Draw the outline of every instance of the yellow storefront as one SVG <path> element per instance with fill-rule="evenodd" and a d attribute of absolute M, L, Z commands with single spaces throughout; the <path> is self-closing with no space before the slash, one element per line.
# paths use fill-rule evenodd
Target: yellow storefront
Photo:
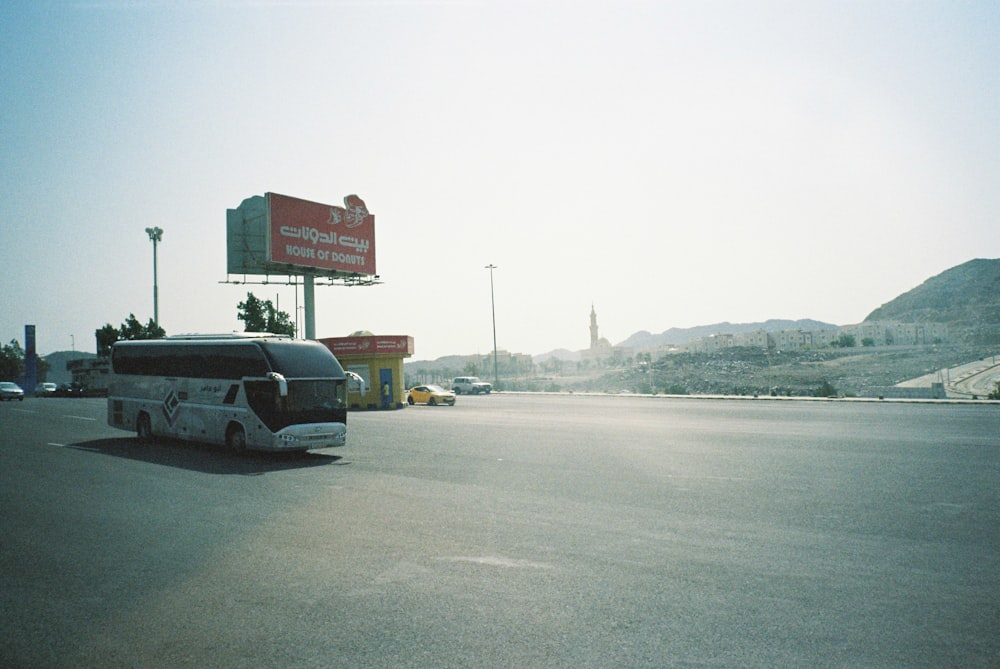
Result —
<path fill-rule="evenodd" d="M 350 409 L 397 409 L 405 406 L 404 359 L 413 355 L 414 347 L 412 337 L 403 335 L 375 335 L 365 332 L 346 337 L 335 337 L 317 340 L 333 352 L 345 370 L 357 376 L 361 381 L 353 380 L 349 382 L 348 404 Z"/>

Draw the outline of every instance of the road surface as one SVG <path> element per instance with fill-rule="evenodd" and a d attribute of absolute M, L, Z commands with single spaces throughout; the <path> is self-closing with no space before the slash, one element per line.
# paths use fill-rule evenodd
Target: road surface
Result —
<path fill-rule="evenodd" d="M 945 369 L 897 384 L 901 387 L 929 387 L 934 383 L 944 383 L 947 398 L 960 399 L 986 398 L 995 391 L 1000 380 L 1000 356 L 992 356 L 951 368 Z"/>
<path fill-rule="evenodd" d="M 295 457 L 232 456 L 220 448 L 167 443 L 146 446 L 104 424 L 104 402 L 90 399 L 33 399 L 0 405 L 0 667 L 983 667 L 1000 665 L 1000 414 L 996 405 L 504 395 L 461 397 L 455 406 L 350 414 L 347 447 Z"/>

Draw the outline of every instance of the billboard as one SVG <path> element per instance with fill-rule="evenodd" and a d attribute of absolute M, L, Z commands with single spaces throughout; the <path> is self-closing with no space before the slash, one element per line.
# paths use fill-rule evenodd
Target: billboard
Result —
<path fill-rule="evenodd" d="M 364 335 L 360 336 L 337 337 L 318 340 L 325 345 L 337 356 L 359 356 L 381 354 L 388 354 L 408 356 L 414 354 L 413 336 L 399 335 Z"/>
<path fill-rule="evenodd" d="M 343 207 L 319 203 L 274 193 L 247 198 L 237 209 L 227 210 L 227 272 L 238 274 L 311 274 L 319 276 L 376 275 L 374 218 L 358 195 L 345 196 Z"/>

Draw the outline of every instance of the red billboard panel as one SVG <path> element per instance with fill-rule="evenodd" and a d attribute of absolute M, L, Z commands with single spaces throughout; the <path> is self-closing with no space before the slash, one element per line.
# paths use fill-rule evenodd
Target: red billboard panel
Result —
<path fill-rule="evenodd" d="M 398 335 L 372 335 L 366 336 L 335 337 L 318 340 L 325 345 L 338 357 L 365 356 L 380 354 L 388 354 L 410 356 L 414 351 L 413 340 L 412 336 Z"/>
<path fill-rule="evenodd" d="M 369 213 L 363 200 L 354 194 L 345 197 L 343 207 L 318 203 L 274 193 L 267 193 L 269 229 L 269 259 L 271 263 L 364 275 L 376 275 L 375 255 L 374 215 Z"/>

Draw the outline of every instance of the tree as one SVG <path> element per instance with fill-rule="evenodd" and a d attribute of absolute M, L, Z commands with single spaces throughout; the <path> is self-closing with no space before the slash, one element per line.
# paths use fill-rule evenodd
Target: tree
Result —
<path fill-rule="evenodd" d="M 151 318 L 146 325 L 142 325 L 131 312 L 125 322 L 117 329 L 109 323 L 94 332 L 97 342 L 97 353 L 99 357 L 106 357 L 110 355 L 111 347 L 117 340 L 138 340 L 159 339 L 166 336 L 165 330 L 161 327 Z"/>
<path fill-rule="evenodd" d="M 97 355 L 100 357 L 109 357 L 112 345 L 119 339 L 119 330 L 109 323 L 95 331 L 95 335 L 97 344 Z"/>
<path fill-rule="evenodd" d="M 13 340 L 8 344 L 3 346 L 0 350 L 0 380 L 5 380 L 12 381 L 21 377 L 24 372 L 24 352 L 17 340 Z"/>
<path fill-rule="evenodd" d="M 832 342 L 832 347 L 851 348 L 856 347 L 856 340 L 855 336 L 844 333 L 839 336 L 838 339 Z"/>
<path fill-rule="evenodd" d="M 20 382 L 24 380 L 25 370 L 25 353 L 17 340 L 11 340 L 10 344 L 0 347 L 0 380 Z M 36 366 L 37 380 L 40 382 L 45 380 L 50 369 L 50 363 L 40 356 L 36 356 Z"/>
<path fill-rule="evenodd" d="M 550 357 L 542 363 L 542 369 L 547 373 L 561 374 L 563 366 L 563 360 L 556 357 Z"/>
<path fill-rule="evenodd" d="M 238 303 L 238 319 L 245 322 L 245 332 L 266 332 L 291 336 L 295 336 L 295 326 L 287 312 L 277 310 L 270 300 L 262 301 L 251 293 L 247 293 L 247 301 Z"/>
<path fill-rule="evenodd" d="M 821 386 L 813 391 L 813 397 L 837 397 L 838 392 L 828 380 L 824 380 Z"/>

